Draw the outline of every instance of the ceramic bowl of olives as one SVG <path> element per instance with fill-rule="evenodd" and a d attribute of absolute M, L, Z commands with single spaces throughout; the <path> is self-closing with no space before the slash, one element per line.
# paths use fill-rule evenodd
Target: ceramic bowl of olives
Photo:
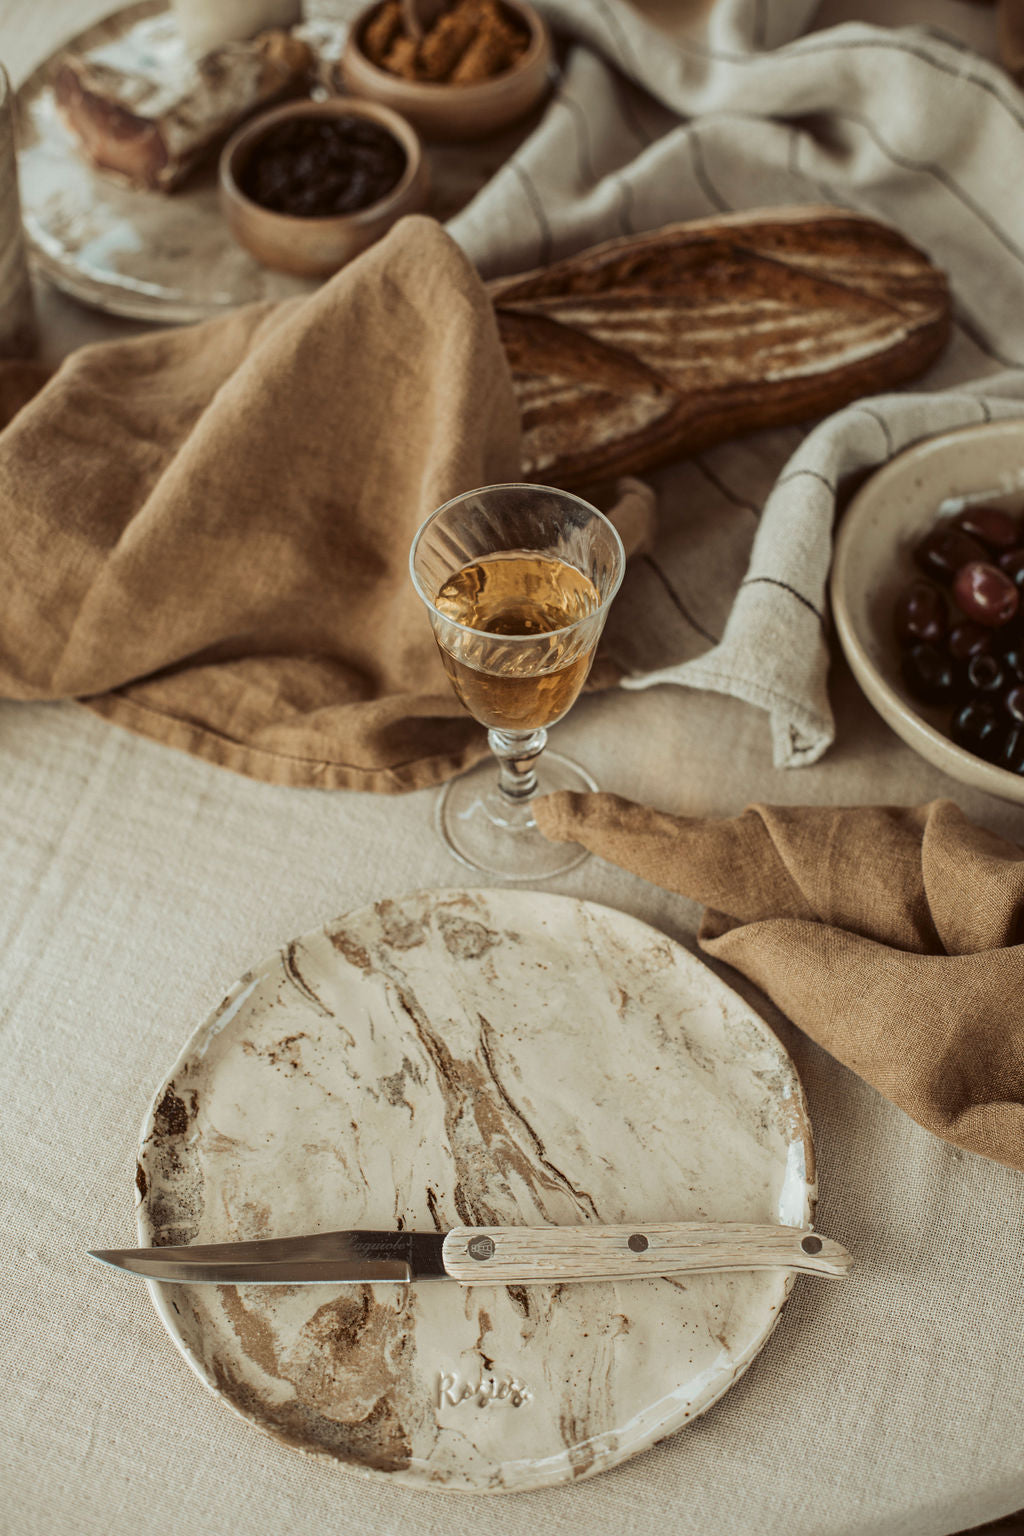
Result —
<path fill-rule="evenodd" d="M 899 455 L 866 482 L 850 503 L 839 526 L 830 584 L 835 625 L 850 667 L 870 701 L 894 731 L 927 760 L 961 782 L 1024 804 L 1024 423 L 1023 419 L 988 423 L 931 437 Z"/>

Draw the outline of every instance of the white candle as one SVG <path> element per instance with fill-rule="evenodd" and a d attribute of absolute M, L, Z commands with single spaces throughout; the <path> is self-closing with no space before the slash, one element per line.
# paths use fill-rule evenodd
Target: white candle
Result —
<path fill-rule="evenodd" d="M 173 10 L 187 49 L 192 56 L 199 57 L 228 42 L 246 39 L 268 29 L 290 27 L 301 20 L 302 0 L 173 0 Z"/>

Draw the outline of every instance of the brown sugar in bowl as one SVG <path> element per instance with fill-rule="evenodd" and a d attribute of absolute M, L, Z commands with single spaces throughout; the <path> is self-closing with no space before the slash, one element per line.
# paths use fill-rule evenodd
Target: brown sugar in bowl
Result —
<path fill-rule="evenodd" d="M 551 85 L 553 51 L 549 31 L 541 15 L 525 0 L 502 0 L 502 9 L 523 27 L 528 37 L 526 50 L 509 69 L 474 83 L 410 80 L 375 65 L 364 50 L 361 42 L 368 25 L 382 8 L 384 0 L 378 0 L 354 18 L 342 58 L 335 67 L 333 78 L 335 87 L 388 106 L 404 115 L 428 140 L 463 141 L 485 137 L 514 123 L 536 107 Z"/>
<path fill-rule="evenodd" d="M 400 115 L 379 104 L 347 97 L 337 97 L 322 101 L 297 101 L 269 110 L 248 121 L 227 143 L 220 158 L 219 189 L 222 213 L 234 238 L 264 266 L 303 277 L 328 277 L 386 233 L 399 218 L 424 209 L 429 191 L 429 171 L 417 132 Z M 273 211 L 250 198 L 239 184 L 247 163 L 271 128 L 298 118 L 343 118 L 349 115 L 369 119 L 390 133 L 405 153 L 405 169 L 396 185 L 380 199 L 351 212 L 323 217 L 301 216 Z"/>

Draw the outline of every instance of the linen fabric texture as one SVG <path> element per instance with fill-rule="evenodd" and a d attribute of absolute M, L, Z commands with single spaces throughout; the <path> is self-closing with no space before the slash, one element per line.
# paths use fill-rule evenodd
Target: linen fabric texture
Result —
<path fill-rule="evenodd" d="M 137 1242 L 131 1205 L 137 1123 L 192 1025 L 248 966 L 332 913 L 458 878 L 420 796 L 302 794 L 223 772 L 107 725 L 85 710 L 0 704 L 0 813 L 7 854 L 0 898 L 5 1093 L 0 1132 L 8 1236 L 7 1426 L 0 1458 L 8 1519 L 26 1536 L 165 1536 L 169 1519 L 210 1536 L 277 1536 L 284 1530 L 448 1536 L 467 1507 L 302 1457 L 245 1426 L 208 1393 L 165 1338 L 145 1286 L 96 1269 L 83 1250 Z M 600 1479 L 470 1507 L 499 1536 L 622 1536 L 880 1536 L 946 1536 L 1024 1507 L 1024 1344 L 1019 1319 L 1024 1242 L 1024 1181 L 1019 1173 L 932 1136 L 770 1009 L 809 1095 L 822 1188 L 815 1222 L 853 1252 L 858 1268 L 842 1285 L 801 1278 L 757 1363 L 695 1425 Z M 702 170 L 719 198 L 794 201 L 805 164 L 843 196 L 891 205 L 893 221 L 910 229 L 930 202 L 952 210 L 941 238 L 959 293 L 989 325 L 988 344 L 1022 357 L 1013 256 L 986 219 L 1019 244 L 1020 97 L 992 63 L 923 27 L 891 31 L 926 14 L 917 0 L 864 0 L 862 23 L 771 52 L 809 24 L 810 7 L 788 0 L 718 0 L 706 26 L 695 5 L 649 0 L 651 12 L 687 35 L 660 40 L 666 71 L 787 79 L 794 116 L 764 117 L 764 92 L 724 116 L 686 124 L 630 83 L 646 66 L 628 53 L 641 28 L 617 0 L 584 0 L 573 14 L 595 39 L 572 50 L 573 100 L 555 99 L 536 132 L 560 132 L 575 156 L 560 173 L 533 155 L 528 170 L 572 185 L 566 197 L 541 184 L 562 252 L 575 239 L 568 216 L 622 233 L 647 215 L 631 160 L 662 156 L 650 184 L 681 218 L 709 211 Z M 631 697 L 612 690 L 569 716 L 566 741 L 604 781 L 642 801 L 724 817 L 751 801 L 928 802 L 950 790 L 942 775 L 888 732 L 844 672 L 833 692 L 840 740 L 811 773 L 789 776 L 766 761 L 764 716 L 711 694 L 654 687 Z M 656 563 L 709 634 L 720 637 L 748 563 L 758 511 L 800 433 L 760 434 L 659 473 L 662 519 Z M 561 890 L 615 907 L 693 944 L 698 910 L 685 899 L 592 858 L 558 882 Z M 636 556 L 611 617 L 648 603 L 677 655 L 701 657 L 712 645 L 688 627 L 651 564 Z M 37 56 L 83 23 L 82 6 L 54 0 L 50 18 L 25 28 L 9 8 L 5 37 L 9 61 L 31 31 Z M 540 229 L 516 172 L 490 206 L 508 201 L 519 267 L 535 264 Z M 581 69 L 652 134 L 599 135 Z M 964 785 L 956 793 L 973 817 L 1017 838 L 1020 810 Z M 928 26 L 981 31 L 995 8 L 930 0 Z M 871 127 L 905 158 L 896 165 L 871 148 L 871 129 L 831 119 L 869 99 Z M 846 416 L 861 454 L 885 453 L 882 430 L 860 414 Z M 947 359 L 1001 383 L 961 331 Z M 489 234 L 483 216 L 460 243 L 484 252 Z M 982 416 L 976 390 L 942 411 Z M 722 677 L 756 681 L 768 653 Z M 713 540 L 722 572 L 690 563 Z M 798 690 L 786 681 L 777 716 L 791 719 Z M 606 67 L 616 36 L 631 77 Z M 923 162 L 972 195 L 973 212 Z M 787 604 L 800 605 L 780 589 L 776 620 L 784 638 Z M 817 644 L 818 619 L 792 635 Z M 720 64 L 701 49 L 752 57 Z M 957 392 L 940 368 L 928 387 Z M 805 475 L 777 491 L 795 499 Z M 803 118 L 802 101 L 826 106 Z"/>
<path fill-rule="evenodd" d="M 467 488 L 520 479 L 520 424 L 510 373 L 485 287 L 460 249 L 432 219 L 410 218 L 311 297 L 247 307 L 202 325 L 82 348 L 51 379 L 24 364 L 0 370 L 0 406 L 13 419 L 0 437 L 0 511 L 13 584 L 0 614 L 0 695 L 19 700 L 74 698 L 121 725 L 255 778 L 303 786 L 401 791 L 448 778 L 487 753 L 485 733 L 459 704 L 443 672 L 425 610 L 411 583 L 407 559 L 416 530 L 431 511 Z M 613 515 L 630 549 L 649 537 L 653 497 L 644 484 L 624 476 L 610 489 Z M 592 683 L 616 681 L 615 666 L 598 662 Z"/>
<path fill-rule="evenodd" d="M 433 220 L 412 219 L 308 299 L 250 306 L 202 325 L 83 348 L 14 417 L 0 441 L 0 513 L 11 581 L 0 614 L 0 693 L 16 699 L 79 698 L 100 714 L 162 741 L 271 782 L 402 790 L 454 773 L 485 750 L 483 732 L 462 711 L 444 677 L 426 614 L 411 585 L 407 557 L 416 526 L 436 507 L 468 486 L 518 478 L 519 418 L 494 318 L 482 285 L 463 254 Z"/>
<path fill-rule="evenodd" d="M 962 1148 L 1024 1171 L 1024 1026 L 1018 1004 L 1024 984 L 1024 849 L 971 822 L 953 802 L 939 801 L 917 808 L 750 807 L 738 817 L 720 821 L 667 815 L 612 795 L 558 794 L 537 802 L 540 829 L 555 841 L 577 841 L 604 859 L 707 907 L 697 936 L 702 949 L 754 981 L 799 1028 L 931 1132 Z"/>
<path fill-rule="evenodd" d="M 0 640 L 0 689 L 13 698 L 82 696 L 95 711 L 175 745 L 272 782 L 397 790 L 439 782 L 484 755 L 483 734 L 454 703 L 405 573 L 405 554 L 418 521 L 453 493 L 518 474 L 515 413 L 505 364 L 479 278 L 535 268 L 610 238 L 753 206 L 833 203 L 892 223 L 949 274 L 955 302 L 954 336 L 944 355 L 913 387 L 851 405 L 821 423 L 752 434 L 656 472 L 658 535 L 632 562 L 611 614 L 594 683 L 677 684 L 729 694 L 768 711 L 775 764 L 796 767 L 819 759 L 836 735 L 828 689 L 827 581 L 836 506 L 864 475 L 916 440 L 965 424 L 1024 413 L 1024 316 L 1016 299 L 1024 263 L 1024 207 L 1006 179 L 1024 149 L 1024 106 L 1008 73 L 937 30 L 850 24 L 807 33 L 817 6 L 726 0 L 645 14 L 620 0 L 545 0 L 544 10 L 564 45 L 562 77 L 539 121 L 447 228 L 468 262 L 422 219 L 400 228 L 310 299 L 248 310 L 197 328 L 84 351 L 0 437 L 0 505 L 20 591 Z M 25 370 L 0 388 L 8 412 L 24 397 Z"/>
<path fill-rule="evenodd" d="M 769 712 L 774 764 L 795 767 L 818 761 L 836 736 L 828 689 L 828 575 L 836 510 L 866 474 L 921 438 L 990 419 L 1024 414 L 1024 314 L 1017 299 L 1024 268 L 1024 201 L 1013 193 L 1024 140 L 1024 101 L 1005 69 L 965 47 L 953 32 L 964 7 L 928 7 L 928 25 L 900 26 L 925 14 L 909 6 L 864 7 L 888 27 L 859 21 L 808 31 L 826 12 L 812 0 L 626 5 L 613 0 L 545 0 L 544 9 L 555 28 L 572 40 L 560 86 L 540 126 L 449 228 L 487 277 L 535 267 L 601 241 L 687 219 L 770 205 L 833 204 L 876 217 L 898 229 L 948 274 L 954 303 L 954 334 L 943 356 L 920 378 L 897 392 L 858 401 L 817 424 L 754 434 L 657 473 L 660 533 L 651 555 L 635 561 L 614 607 L 607 641 L 629 689 L 669 683 L 736 696 Z"/>

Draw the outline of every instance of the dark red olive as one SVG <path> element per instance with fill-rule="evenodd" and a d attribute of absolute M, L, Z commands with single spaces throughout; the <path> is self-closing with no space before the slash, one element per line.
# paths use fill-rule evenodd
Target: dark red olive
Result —
<path fill-rule="evenodd" d="M 983 697 L 1000 695 L 1007 686 L 1007 676 L 999 658 L 989 653 L 984 652 L 969 659 L 966 668 L 966 683 L 968 692 Z"/>
<path fill-rule="evenodd" d="M 1002 508 L 980 506 L 964 510 L 951 521 L 969 535 L 982 542 L 994 553 L 1009 550 L 1019 542 L 1020 530 L 1017 520 Z"/>
<path fill-rule="evenodd" d="M 955 517 L 940 519 L 912 550 L 915 563 L 929 580 L 916 576 L 903 587 L 893 606 L 893 626 L 901 650 L 900 663 L 904 686 L 914 699 L 943 711 L 952 741 L 976 756 L 1024 777 L 1024 519 L 991 506 L 964 510 Z"/>
<path fill-rule="evenodd" d="M 1018 588 L 1024 586 L 1024 548 L 1017 547 L 998 555 L 998 565 L 1010 578 Z"/>
<path fill-rule="evenodd" d="M 951 583 L 957 571 L 966 564 L 988 560 L 988 551 L 984 545 L 950 522 L 945 522 L 934 528 L 917 545 L 914 550 L 915 562 L 925 575 L 947 585 Z"/>
<path fill-rule="evenodd" d="M 1007 673 L 1009 681 L 1019 681 L 1024 682 L 1024 642 L 1018 637 L 1007 646 L 998 648 L 1002 658 L 1004 667 Z"/>
<path fill-rule="evenodd" d="M 894 623 L 897 641 L 905 647 L 923 641 L 935 644 L 941 640 L 947 629 L 947 604 L 943 593 L 935 586 L 922 578 L 916 578 L 905 588 L 897 599 L 894 610 Z"/>
<path fill-rule="evenodd" d="M 989 649 L 1007 659 L 1007 663 L 1011 670 L 1015 671 L 1019 665 L 1024 665 L 1024 603 L 1022 603 L 1015 618 L 1007 625 L 995 630 L 990 630 L 991 642 Z"/>
<path fill-rule="evenodd" d="M 987 651 L 992 643 L 993 631 L 966 620 L 952 626 L 946 640 L 946 648 L 954 660 L 966 660 L 975 655 Z"/>
<path fill-rule="evenodd" d="M 1016 615 L 1019 604 L 1018 590 L 1006 573 L 987 561 L 973 561 L 960 569 L 956 574 L 953 585 L 954 600 L 966 617 L 984 626 L 995 628 L 1006 624 Z"/>
<path fill-rule="evenodd" d="M 973 700 L 962 707 L 953 717 L 951 728 L 951 737 L 956 744 L 991 762 L 1002 751 L 1007 733 L 1004 728 L 997 709 L 993 704 L 983 701 Z"/>
<path fill-rule="evenodd" d="M 927 643 L 921 643 L 903 652 L 901 670 L 906 687 L 915 698 L 927 703 L 936 704 L 948 703 L 953 700 L 955 688 L 955 675 L 952 663 L 937 647 Z"/>
<path fill-rule="evenodd" d="M 1020 775 L 1024 775 L 1024 728 L 1016 726 L 1004 735 L 1000 750 L 995 760 L 998 765 Z"/>

